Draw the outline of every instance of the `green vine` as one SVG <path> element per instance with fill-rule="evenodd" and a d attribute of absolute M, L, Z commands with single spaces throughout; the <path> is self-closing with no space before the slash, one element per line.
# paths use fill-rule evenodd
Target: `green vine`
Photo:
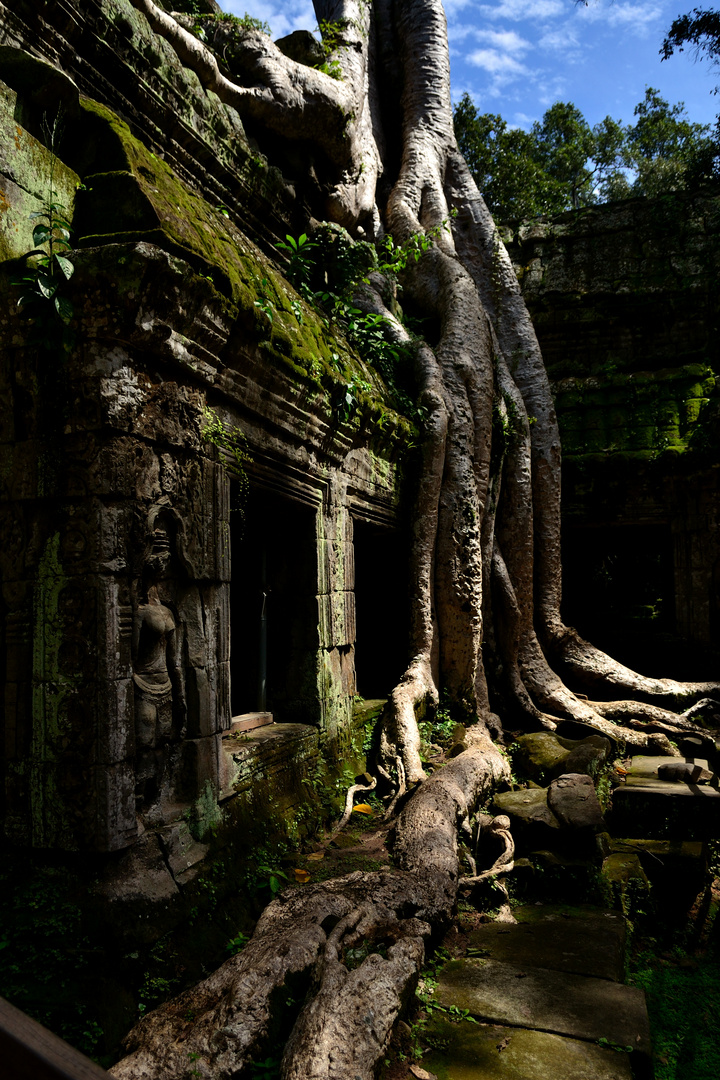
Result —
<path fill-rule="evenodd" d="M 416 262 L 431 249 L 440 235 L 449 228 L 448 221 L 444 221 L 425 232 L 414 234 L 403 244 L 396 244 L 392 236 L 386 236 L 377 248 L 365 241 L 353 242 L 345 231 L 326 225 L 317 230 L 311 240 L 305 233 L 296 238 L 288 234 L 277 246 L 288 255 L 287 277 L 305 301 L 323 314 L 327 327 L 337 326 L 356 349 L 382 376 L 391 394 L 394 406 L 404 415 L 418 422 L 423 418 L 413 400 L 412 359 L 415 343 L 401 344 L 389 334 L 390 321 L 382 315 L 362 312 L 354 303 L 354 294 L 363 283 L 368 283 L 371 271 L 395 282 L 410 264 Z M 348 383 L 339 406 L 338 416 L 346 422 L 359 405 L 358 393 L 369 393 L 370 387 L 363 380 L 355 378 Z M 272 314 L 263 300 L 255 302 L 272 322 Z"/>
<path fill-rule="evenodd" d="M 37 335 L 37 343 L 51 352 L 57 348 L 59 323 L 62 328 L 60 339 L 65 352 L 72 346 L 73 337 L 68 325 L 74 314 L 73 305 L 63 290 L 73 275 L 76 266 L 66 252 L 70 250 L 71 228 L 65 206 L 57 201 L 54 184 L 56 160 L 55 147 L 60 136 L 61 124 L 57 117 L 51 126 L 44 119 L 43 128 L 50 153 L 50 164 L 47 194 L 41 210 L 30 213 L 29 220 L 35 222 L 33 229 L 33 249 L 20 257 L 27 263 L 22 277 L 13 281 L 13 285 L 21 289 L 17 305 L 21 309 L 31 308 L 34 315 L 34 325 Z"/>
<path fill-rule="evenodd" d="M 223 466 L 232 479 L 237 482 L 237 503 L 232 509 L 241 513 L 248 493 L 249 485 L 246 468 L 247 464 L 252 460 L 244 433 L 237 427 L 227 426 L 214 410 L 208 406 L 203 406 L 202 419 L 200 434 L 203 441 L 215 446 L 221 453 Z"/>
<path fill-rule="evenodd" d="M 343 33 L 346 29 L 353 28 L 360 29 L 359 25 L 353 20 L 342 18 L 334 21 L 321 20 L 317 26 L 322 38 L 321 44 L 326 59 L 323 63 L 314 65 L 316 69 L 337 80 L 341 80 L 343 76 L 342 68 L 338 60 L 331 55 L 344 45 Z"/>

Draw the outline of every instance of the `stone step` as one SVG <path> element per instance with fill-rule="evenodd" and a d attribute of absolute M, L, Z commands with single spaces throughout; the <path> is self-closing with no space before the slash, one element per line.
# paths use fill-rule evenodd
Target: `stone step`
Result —
<path fill-rule="evenodd" d="M 489 1023 L 541 1031 L 596 1043 L 601 1039 L 631 1050 L 647 1061 L 650 1054 L 650 1032 L 644 993 L 638 989 L 605 979 L 479 958 L 453 960 L 447 963 L 440 974 L 433 1001 L 446 1009 L 467 1010 L 473 1017 Z"/>
<path fill-rule="evenodd" d="M 496 961 L 513 963 L 522 967 L 530 966 L 618 981 L 623 980 L 626 931 L 624 919 L 621 914 L 591 907 L 545 906 L 530 905 L 516 909 L 513 913 L 517 921 L 515 925 L 490 922 L 469 933 L 469 956 L 477 949 L 477 955 Z"/>
<path fill-rule="evenodd" d="M 607 815 L 610 831 L 616 836 L 665 840 L 703 840 L 717 835 L 720 830 L 720 791 L 709 785 L 699 785 L 658 779 L 657 768 L 673 760 L 665 757 L 637 756 L 632 759 L 625 783 L 614 789 L 612 797 L 612 811 Z"/>
<path fill-rule="evenodd" d="M 427 1040 L 436 1047 L 422 1058 L 422 1067 L 440 1080 L 549 1080 L 556 1077 L 565 1080 L 631 1080 L 630 1055 L 587 1042 L 536 1030 L 485 1024 L 473 1024 L 466 1021 L 453 1022 L 435 1012 L 424 1031 Z"/>
<path fill-rule="evenodd" d="M 641 895 L 651 888 L 650 898 L 656 908 L 661 908 L 665 917 L 683 918 L 690 909 L 705 886 L 708 861 L 707 845 L 702 842 L 657 840 L 638 838 L 611 838 L 608 843 L 609 853 L 603 864 L 602 873 L 620 903 L 625 892 L 624 902 L 632 907 L 642 905 Z"/>

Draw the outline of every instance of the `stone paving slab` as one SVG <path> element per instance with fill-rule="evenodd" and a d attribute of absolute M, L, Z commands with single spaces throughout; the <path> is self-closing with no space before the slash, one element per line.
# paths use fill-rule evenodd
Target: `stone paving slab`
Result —
<path fill-rule="evenodd" d="M 424 1031 L 424 1036 L 438 1047 L 422 1058 L 422 1067 L 442 1080 L 582 1080 L 631 1080 L 630 1056 L 594 1044 L 539 1031 L 466 1022 L 453 1023 L 435 1013 Z"/>
<path fill-rule="evenodd" d="M 447 962 L 440 975 L 433 1000 L 447 1008 L 454 1006 L 480 1019 L 493 1023 L 523 1027 L 596 1042 L 601 1037 L 612 1043 L 630 1047 L 644 1055 L 650 1054 L 650 1032 L 644 994 L 641 990 L 603 979 L 485 959 L 464 959 Z"/>
<path fill-rule="evenodd" d="M 650 777 L 629 777 L 627 782 L 613 791 L 611 812 L 608 816 L 608 825 L 613 835 L 630 838 L 685 840 L 702 840 L 716 835 L 720 829 L 720 792 L 711 787 L 657 780 Z"/>
<path fill-rule="evenodd" d="M 588 908 L 569 909 L 553 906 L 528 906 L 515 910 L 516 925 L 488 923 L 469 934 L 470 950 L 483 950 L 483 956 L 496 961 L 512 963 L 521 967 L 527 965 L 617 981 L 622 981 L 624 975 L 625 921 L 620 913 Z"/>

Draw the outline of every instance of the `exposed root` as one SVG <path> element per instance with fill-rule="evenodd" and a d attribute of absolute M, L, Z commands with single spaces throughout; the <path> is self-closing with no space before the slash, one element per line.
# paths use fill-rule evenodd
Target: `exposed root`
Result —
<path fill-rule="evenodd" d="M 377 783 L 377 778 L 372 778 L 372 782 L 366 785 L 358 784 L 352 785 L 348 790 L 343 814 L 332 830 L 331 840 L 335 838 L 342 830 L 349 820 L 353 811 L 354 797 L 357 792 L 369 792 L 375 790 Z"/>
<path fill-rule="evenodd" d="M 687 707 L 703 697 L 720 695 L 720 683 L 684 683 L 669 679 L 658 679 L 642 676 L 614 660 L 581 637 L 572 627 L 562 627 L 562 633 L 556 633 L 550 645 L 552 654 L 572 677 L 596 696 L 602 695 L 612 699 L 629 696 L 667 710 Z"/>
<path fill-rule="evenodd" d="M 411 992 L 424 955 L 424 942 L 432 929 L 448 925 L 454 908 L 459 878 L 457 828 L 481 798 L 489 797 L 497 781 L 509 778 L 509 766 L 486 736 L 479 733 L 474 745 L 425 782 L 401 812 L 395 828 L 394 854 L 401 871 L 355 874 L 316 885 L 286 890 L 265 909 L 248 946 L 202 983 L 144 1017 L 126 1037 L 128 1056 L 110 1070 L 118 1080 L 185 1080 L 190 1058 L 202 1076 L 230 1080 L 267 1046 L 276 1001 L 288 987 L 296 987 L 299 996 L 309 989 L 313 996 L 296 1023 L 283 1064 L 283 1077 L 333 1077 L 341 1080 L 358 1075 L 370 1080 L 406 996 Z M 354 969 L 352 951 L 362 949 L 369 954 Z M 381 944 L 387 949 L 386 959 L 375 951 Z"/>
<path fill-rule="evenodd" d="M 487 833 L 491 835 L 492 839 L 503 843 L 503 850 L 494 863 L 492 867 L 478 874 L 473 866 L 473 875 L 460 877 L 459 887 L 471 886 L 494 876 L 510 873 L 514 867 L 514 859 L 515 845 L 510 830 L 510 819 L 505 815 L 500 815 L 492 819 L 489 825 L 483 827 L 483 823 L 479 823 L 477 841 L 479 845 L 481 834 Z"/>
<path fill-rule="evenodd" d="M 512 839 L 502 818 L 494 821 L 505 849 L 490 870 L 460 877 L 458 836 L 475 808 L 511 771 L 487 731 L 492 690 L 508 703 L 508 715 L 551 730 L 561 718 L 580 721 L 629 749 L 677 755 L 667 735 L 699 729 L 669 710 L 720 690 L 719 684 L 685 684 L 641 677 L 590 646 L 560 620 L 560 441 L 548 378 L 512 265 L 454 141 L 445 19 L 440 0 L 381 0 L 370 6 L 348 0 L 316 0 L 317 18 L 358 22 L 338 53 L 344 81 L 287 60 L 264 36 L 250 34 L 244 47 L 244 86 L 227 80 L 210 51 L 149 0 L 131 0 L 209 88 L 234 108 L 289 139 L 306 138 L 321 146 L 328 160 L 323 189 L 332 218 L 352 229 L 363 213 L 384 221 L 399 242 L 429 230 L 436 240 L 403 280 L 407 295 L 438 327 L 437 344 L 415 347 L 418 402 L 425 414 L 410 556 L 411 590 L 410 663 L 389 698 L 383 717 L 377 773 L 394 787 L 387 813 L 401 807 L 394 829 L 395 873 L 361 874 L 282 894 L 267 907 L 247 948 L 202 984 L 144 1018 L 127 1037 L 130 1056 L 111 1070 L 121 1080 L 185 1080 L 190 1059 L 200 1076 L 231 1080 L 268 1044 L 274 1003 L 293 982 L 310 995 L 293 1029 L 282 1066 L 284 1080 L 371 1078 L 423 959 L 425 938 L 450 920 L 459 887 L 505 872 L 513 865 Z M 418 722 L 427 706 L 436 706 L 441 685 L 468 724 L 466 750 L 428 778 L 422 768 Z M 384 317 L 392 339 L 408 343 L 408 336 L 383 299 L 384 284 L 371 277 L 358 302 Z M 379 196 L 375 189 L 387 133 L 399 141 L 389 160 L 395 183 Z M 573 693 L 559 676 L 566 673 L 599 698 L 640 697 L 646 709 L 616 701 L 598 704 Z M 383 133 L 378 80 L 384 63 L 383 77 L 399 92 Z M 386 36 L 371 63 L 370 50 L 377 43 L 369 10 Z M 502 428 L 502 450 L 493 445 L 495 408 Z M 494 656 L 486 671 L 485 642 Z"/>
<path fill-rule="evenodd" d="M 407 789 L 405 774 L 402 758 L 398 754 L 396 757 L 396 768 L 397 782 L 396 789 L 389 802 L 384 815 L 383 820 L 388 821 L 392 819 L 396 807 L 406 793 Z"/>
<path fill-rule="evenodd" d="M 424 940 L 431 932 L 428 924 L 416 919 L 397 920 L 391 912 L 385 920 L 380 922 L 376 904 L 368 904 L 340 922 L 330 936 L 318 965 L 320 970 L 318 990 L 299 1016 L 286 1047 L 282 1065 L 283 1080 L 345 1080 L 349 1077 L 371 1080 L 375 1072 L 375 1064 L 384 1053 L 400 1010 L 414 989 L 425 954 Z M 378 938 L 386 944 L 386 957 L 373 950 L 356 969 L 349 966 L 351 957 L 379 944 Z"/>

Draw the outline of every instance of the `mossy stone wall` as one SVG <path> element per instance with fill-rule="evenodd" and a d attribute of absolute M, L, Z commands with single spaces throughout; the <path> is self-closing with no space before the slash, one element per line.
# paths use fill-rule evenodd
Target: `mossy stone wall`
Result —
<path fill-rule="evenodd" d="M 692 193 L 673 193 L 654 199 L 635 199 L 561 215 L 551 221 L 519 224 L 503 231 L 539 338 L 554 393 L 563 448 L 563 514 L 567 566 L 582 562 L 573 545 L 585 546 L 583 531 L 643 526 L 648 560 L 659 559 L 666 537 L 672 548 L 673 595 L 664 595 L 665 629 L 704 646 L 718 645 L 720 603 L 717 529 L 720 507 L 717 487 L 720 350 L 720 191 L 710 188 Z M 598 565 L 586 567 L 586 576 L 600 575 L 612 589 L 610 564 L 599 557 Z M 634 620 L 632 637 L 654 632 L 654 623 Z M 567 589 L 582 590 L 582 578 L 569 577 Z M 668 655 L 672 663 L 678 654 L 678 639 L 674 638 Z M 614 597 L 612 604 L 621 611 L 623 598 Z M 654 598 L 659 598 L 664 587 L 659 579 Z M 641 534 L 627 532 L 628 545 Z M 592 618 L 583 629 L 592 634 Z"/>
<path fill-rule="evenodd" d="M 229 480 L 219 448 L 203 437 L 203 409 L 209 405 L 229 431 L 237 428 L 248 438 L 250 483 L 299 501 L 309 509 L 307 535 L 287 539 L 312 549 L 314 568 L 303 606 L 303 654 L 293 661 L 303 672 L 292 707 L 314 726 L 314 747 L 330 762 L 347 743 L 355 687 L 352 513 L 392 524 L 397 516 L 405 445 L 415 436 L 413 426 L 390 407 L 383 380 L 299 296 L 277 268 L 228 216 L 191 186 L 107 106 L 86 98 L 62 75 L 74 133 L 53 150 L 41 125 L 38 139 L 18 123 L 13 175 L 28 174 L 36 189 L 34 208 L 47 198 L 39 179 L 53 163 L 73 222 L 75 274 L 65 290 L 75 310 L 70 351 L 34 345 L 31 325 L 13 303 L 13 266 L 4 270 L 0 394 L 3 404 L 1 496 L 2 641 L 7 662 L 3 751 L 6 840 L 18 847 L 119 851 L 148 838 L 210 799 L 227 798 L 236 778 L 220 740 L 230 723 L 229 662 L 231 612 Z M 162 750 L 161 792 L 151 804 L 139 805 L 134 715 L 138 707 L 134 670 L 138 613 L 154 525 L 160 514 L 171 524 L 172 581 L 165 583 L 180 654 L 172 736 Z M 26 85 L 46 86 L 61 78 L 54 68 L 8 48 L 0 60 L 21 89 L 5 88 L 7 108 L 34 125 Z M 336 407 L 351 382 L 360 383 L 355 408 L 343 418 Z M 272 765 L 259 760 L 258 782 Z M 298 760 L 300 773 L 314 764 Z"/>

